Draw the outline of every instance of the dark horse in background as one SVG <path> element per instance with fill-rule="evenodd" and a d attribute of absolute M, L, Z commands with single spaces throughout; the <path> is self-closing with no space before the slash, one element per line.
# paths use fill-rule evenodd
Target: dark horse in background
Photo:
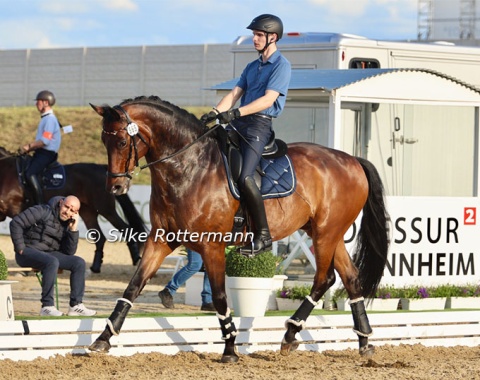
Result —
<path fill-rule="evenodd" d="M 146 243 L 143 257 L 126 289 L 109 318 L 105 329 L 90 347 L 91 351 L 105 352 L 109 350 L 111 336 L 118 334 L 131 306 L 149 280 L 153 277 L 167 255 L 181 244 L 201 254 L 211 283 L 213 298 L 225 345 L 221 362 L 235 362 L 239 360 L 235 348 L 236 329 L 227 305 L 225 289 L 225 241 L 166 241 L 155 236 L 157 230 L 174 233 L 180 231 L 194 233 L 214 232 L 228 235 L 232 230 L 239 203 L 230 192 L 222 156 L 217 140 L 206 133 L 205 128 L 195 116 L 176 106 L 152 96 L 126 100 L 116 107 L 91 105 L 103 119 L 102 139 L 108 154 L 107 188 L 114 194 L 123 194 L 128 191 L 131 175 L 141 157 L 145 157 L 150 168 L 152 188 L 150 206 L 151 231 Z M 373 295 L 378 287 L 386 264 L 388 248 L 388 215 L 385 208 L 383 186 L 377 171 L 371 163 L 340 151 L 309 143 L 288 144 L 288 154 L 295 168 L 297 180 L 295 192 L 291 196 L 265 200 L 266 212 L 273 239 L 278 240 L 290 235 L 299 229 L 305 230 L 312 239 L 317 267 L 311 292 L 291 318 L 286 321 L 287 330 L 281 343 L 281 353 L 285 355 L 299 347 L 295 335 L 305 326 L 305 322 L 319 299 L 335 282 L 335 270 L 339 275 L 350 298 L 355 333 L 359 336 L 359 354 L 370 356 L 375 348 L 367 341 L 372 332 L 365 310 L 364 297 Z M 352 260 L 344 245 L 344 235 L 362 210 L 363 216 L 358 234 L 358 246 Z"/>
<path fill-rule="evenodd" d="M 103 250 L 106 240 L 98 221 L 98 216 L 102 214 L 117 230 L 122 231 L 129 228 L 136 232 L 146 232 L 146 227 L 141 217 L 130 198 L 124 195 L 115 196 L 105 190 L 105 174 L 107 170 L 106 165 L 100 165 L 89 163 L 78 163 L 64 166 L 65 170 L 66 182 L 62 188 L 51 190 L 44 190 L 44 196 L 46 200 L 58 195 L 76 195 L 82 204 L 79 213 L 87 228 L 99 231 L 98 240 L 95 244 L 95 253 L 93 263 L 90 269 L 95 273 L 100 273 L 104 254 Z M 33 204 L 29 195 L 29 190 L 25 189 L 19 180 L 16 162 L 20 157 L 7 151 L 0 146 L 0 221 L 4 221 L 8 217 L 12 217 Z M 136 265 L 140 259 L 140 255 L 144 245 L 132 240 L 128 245 L 133 264 Z M 124 221 L 116 211 L 115 199 L 119 202 L 128 224 Z"/>

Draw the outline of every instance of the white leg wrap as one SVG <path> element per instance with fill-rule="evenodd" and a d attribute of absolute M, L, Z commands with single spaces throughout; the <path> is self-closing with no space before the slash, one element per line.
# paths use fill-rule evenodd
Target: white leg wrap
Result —
<path fill-rule="evenodd" d="M 348 301 L 349 304 L 358 303 L 356 302 L 364 301 L 364 297 L 361 297 L 351 300 Z"/>
<path fill-rule="evenodd" d="M 315 302 L 310 296 L 306 296 L 306 298 L 315 308 L 318 304 L 318 302 Z"/>
<path fill-rule="evenodd" d="M 294 320 L 290 318 L 291 319 L 287 319 L 285 323 L 285 328 L 288 328 L 288 324 L 292 324 L 298 327 L 300 327 L 301 331 L 305 326 L 306 322 L 303 320 Z"/>
<path fill-rule="evenodd" d="M 216 313 L 217 318 L 222 321 L 227 320 L 225 319 L 230 318 L 231 312 L 229 308 L 227 307 L 226 315 L 221 315 L 218 313 Z M 222 340 L 226 340 L 236 336 L 238 335 L 238 332 L 235 328 L 235 330 L 229 333 L 224 336 L 222 336 Z M 227 330 L 229 330 L 232 325 L 230 324 L 232 323 L 228 323 L 223 326 L 222 325 L 222 329 Z"/>
<path fill-rule="evenodd" d="M 355 333 L 360 336 L 365 337 L 369 337 L 373 335 L 373 332 L 369 334 L 366 334 L 359 331 L 355 329 L 352 329 L 354 333 Z"/>
<path fill-rule="evenodd" d="M 127 299 L 123 298 L 120 298 L 116 300 L 117 303 L 121 301 L 126 303 L 130 305 L 132 309 L 133 307 L 133 303 Z"/>
<path fill-rule="evenodd" d="M 110 332 L 115 336 L 118 336 L 119 334 L 116 330 L 115 332 L 112 322 L 110 321 L 111 320 L 107 318 L 106 322 L 108 327 L 109 327 Z"/>
<path fill-rule="evenodd" d="M 221 315 L 217 312 L 216 314 L 217 318 L 221 320 L 225 320 L 226 318 L 230 317 L 231 312 L 229 308 L 227 307 L 226 315 L 225 316 Z"/>

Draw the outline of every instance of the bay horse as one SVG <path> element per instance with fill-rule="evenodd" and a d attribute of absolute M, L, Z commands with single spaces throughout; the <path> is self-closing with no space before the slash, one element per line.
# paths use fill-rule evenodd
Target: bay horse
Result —
<path fill-rule="evenodd" d="M 110 348 L 110 337 L 119 333 L 129 310 L 149 279 L 155 274 L 166 256 L 181 244 L 200 253 L 211 283 L 214 304 L 225 344 L 221 362 L 235 362 L 239 359 L 235 349 L 236 328 L 227 305 L 225 289 L 225 241 L 187 238 L 210 232 L 231 235 L 234 219 L 239 203 L 232 195 L 227 182 L 227 176 L 218 142 L 193 114 L 157 97 L 151 96 L 125 100 L 115 107 L 90 105 L 102 118 L 102 140 L 107 150 L 108 160 L 107 186 L 113 194 L 125 194 L 129 189 L 132 172 L 138 167 L 138 159 L 145 157 L 151 172 L 150 214 L 152 229 L 146 242 L 143 257 L 127 287 L 107 321 L 107 326 L 89 349 L 95 352 L 107 352 Z M 367 340 L 372 331 L 365 310 L 364 297 L 373 295 L 381 279 L 386 264 L 388 248 L 388 215 L 385 207 L 383 186 L 375 167 L 367 160 L 353 157 L 343 152 L 311 143 L 294 143 L 288 145 L 288 154 L 296 171 L 297 181 L 295 192 L 290 196 L 265 200 L 268 223 L 274 240 L 283 239 L 301 228 L 311 237 L 315 253 L 316 271 L 311 292 L 291 318 L 286 321 L 287 330 L 280 346 L 281 353 L 285 355 L 299 347 L 295 335 L 305 326 L 305 322 L 319 299 L 335 282 L 335 270 L 339 275 L 350 298 L 355 333 L 359 340 L 359 354 L 368 356 L 373 354 L 374 348 Z M 347 252 L 343 236 L 362 210 L 363 215 L 357 238 L 358 246 L 352 260 Z M 176 234 L 189 232 L 186 239 L 164 239 L 157 231 Z"/>
<path fill-rule="evenodd" d="M 138 233 L 147 232 L 146 226 L 132 201 L 127 194 L 116 196 L 105 190 L 105 177 L 107 170 L 107 166 L 90 163 L 77 163 L 68 165 L 64 165 L 66 182 L 62 188 L 51 190 L 44 190 L 44 196 L 46 200 L 58 195 L 64 196 L 69 195 L 74 195 L 78 197 L 81 203 L 79 213 L 87 228 L 99 231 L 98 239 L 95 244 L 95 251 L 91 271 L 95 273 L 100 273 L 104 254 L 103 249 L 107 240 L 99 225 L 98 216 L 102 215 L 119 231 L 129 228 Z M 32 205 L 27 192 L 19 180 L 16 163 L 17 155 L 0 147 L 0 171 L 2 175 L 0 181 L 0 221 L 4 221 L 8 217 L 12 217 Z M 143 248 L 143 242 L 129 241 L 128 245 L 133 265 L 137 264 L 140 259 L 140 255 Z M 123 220 L 117 212 L 115 203 L 116 199 L 120 205 L 127 221 Z"/>

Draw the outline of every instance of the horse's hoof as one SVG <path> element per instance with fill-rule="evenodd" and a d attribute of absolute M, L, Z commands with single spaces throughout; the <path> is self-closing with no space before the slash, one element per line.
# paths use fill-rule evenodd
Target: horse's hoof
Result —
<path fill-rule="evenodd" d="M 102 340 L 97 340 L 87 348 L 93 352 L 107 353 L 111 347 L 111 346 L 109 343 L 109 342 Z"/>
<path fill-rule="evenodd" d="M 281 345 L 280 354 L 284 356 L 290 355 L 289 354 L 289 353 L 294 351 L 298 348 L 299 344 L 299 341 L 295 340 L 294 341 L 290 343 L 286 343 L 285 341 L 282 341 Z"/>
<path fill-rule="evenodd" d="M 92 266 L 90 268 L 91 272 L 95 273 L 97 274 L 101 272 L 101 271 L 100 267 L 96 267 Z"/>
<path fill-rule="evenodd" d="M 221 362 L 224 363 L 234 363 L 238 362 L 239 358 L 237 354 L 236 356 L 235 354 L 233 355 L 223 355 L 221 359 Z"/>
<path fill-rule="evenodd" d="M 373 356 L 375 351 L 375 347 L 373 345 L 369 344 L 366 346 L 362 347 L 359 349 L 359 353 L 362 357 L 369 358 Z"/>

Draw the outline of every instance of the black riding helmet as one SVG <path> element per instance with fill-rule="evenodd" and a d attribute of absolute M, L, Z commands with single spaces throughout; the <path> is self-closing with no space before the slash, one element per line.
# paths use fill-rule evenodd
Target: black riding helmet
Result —
<path fill-rule="evenodd" d="M 257 30 L 265 32 L 267 35 L 267 42 L 263 49 L 259 52 L 262 53 L 271 44 L 268 40 L 268 35 L 273 33 L 277 33 L 277 41 L 281 39 L 283 35 L 283 24 L 280 18 L 271 14 L 262 14 L 253 19 L 251 23 L 246 28 L 252 30 Z"/>
<path fill-rule="evenodd" d="M 48 101 L 50 106 L 52 106 L 55 104 L 56 100 L 54 95 L 51 91 L 45 90 L 39 92 L 34 100 L 44 100 Z"/>
<path fill-rule="evenodd" d="M 258 30 L 263 31 L 267 33 L 276 33 L 279 41 L 283 35 L 283 24 L 280 18 L 276 16 L 269 14 L 263 14 L 253 19 L 253 20 L 247 28 L 251 30 Z"/>

